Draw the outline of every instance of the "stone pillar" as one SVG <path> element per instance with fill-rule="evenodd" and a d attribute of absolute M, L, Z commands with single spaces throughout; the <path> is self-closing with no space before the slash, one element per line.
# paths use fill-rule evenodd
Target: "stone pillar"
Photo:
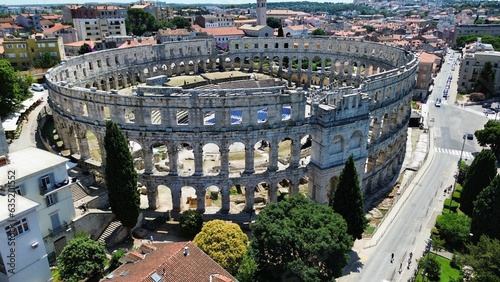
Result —
<path fill-rule="evenodd" d="M 177 176 L 178 174 L 178 152 L 176 147 L 174 146 L 176 145 L 170 145 L 172 146 L 168 146 L 169 162 L 169 175 L 173 176 Z"/>
<path fill-rule="evenodd" d="M 220 164 L 220 175 L 222 176 L 229 175 L 229 149 L 225 147 L 227 146 L 224 143 L 220 148 L 221 163 Z"/>
<path fill-rule="evenodd" d="M 220 189 L 221 197 L 221 207 L 220 211 L 221 213 L 225 214 L 229 213 L 230 209 L 230 189 L 227 184 L 223 184 L 221 190 Z"/>
<path fill-rule="evenodd" d="M 202 187 L 198 187 L 196 188 L 197 204 L 197 211 L 202 214 L 205 213 L 205 202 L 206 192 L 204 188 Z"/>
<path fill-rule="evenodd" d="M 181 188 L 179 187 L 173 187 L 169 189 L 171 189 L 172 203 L 172 210 L 177 212 L 181 211 L 181 201 L 182 195 Z"/>
<path fill-rule="evenodd" d="M 153 149 L 149 144 L 147 145 L 141 144 L 142 147 L 144 151 L 144 155 L 145 169 L 144 173 L 147 174 L 152 174 L 154 169 L 153 158 Z"/>
<path fill-rule="evenodd" d="M 268 203 L 277 203 L 277 191 L 278 187 L 277 183 L 271 182 L 269 187 L 268 194 Z"/>
<path fill-rule="evenodd" d="M 79 131 L 77 134 L 78 142 L 80 150 L 80 152 L 81 160 L 84 161 L 91 158 L 90 154 L 88 141 L 86 137 L 86 132 L 84 131 Z"/>
<path fill-rule="evenodd" d="M 154 210 L 158 209 L 160 207 L 159 200 L 158 187 L 152 185 L 151 181 L 146 181 L 147 190 L 148 206 L 149 209 Z"/>
<path fill-rule="evenodd" d="M 201 145 L 202 144 L 196 144 L 194 150 L 193 149 L 195 169 L 193 176 L 199 176 L 203 175 L 203 149 Z"/>
<path fill-rule="evenodd" d="M 292 142 L 291 147 L 292 145 L 291 152 L 291 158 L 290 167 L 293 168 L 298 168 L 300 165 L 300 147 L 301 149 L 300 139 L 294 139 L 296 140 L 292 140 Z"/>
<path fill-rule="evenodd" d="M 378 139 L 380 137 L 381 133 L 380 131 L 381 127 L 381 123 L 380 121 L 376 121 L 373 123 L 372 132 L 372 138 L 374 141 Z"/>
<path fill-rule="evenodd" d="M 259 59 L 259 71 L 257 72 L 262 73 L 263 73 L 263 61 L 264 57 L 262 56 L 260 56 Z"/>
<path fill-rule="evenodd" d="M 289 190 L 290 196 L 294 196 L 298 194 L 299 194 L 299 181 L 293 181 L 295 182 L 291 183 L 290 192 Z"/>
<path fill-rule="evenodd" d="M 277 140 L 273 139 L 270 142 L 270 149 L 268 170 L 271 171 L 277 171 L 278 169 L 278 150 L 279 148 Z"/>
<path fill-rule="evenodd" d="M 243 209 L 247 212 L 252 212 L 254 207 L 255 196 L 255 192 L 254 191 L 255 187 L 250 187 L 247 185 L 245 185 L 245 209 Z"/>
<path fill-rule="evenodd" d="M 254 167 L 254 149 L 250 142 L 246 142 L 245 147 L 245 170 L 244 172 L 248 174 L 251 174 L 255 172 Z"/>
<path fill-rule="evenodd" d="M 102 134 L 100 133 L 99 132 L 97 137 L 99 141 L 99 145 L 101 158 L 101 165 L 104 166 L 106 165 L 106 160 L 107 156 L 106 151 L 104 144 L 104 139 L 105 133 Z"/>

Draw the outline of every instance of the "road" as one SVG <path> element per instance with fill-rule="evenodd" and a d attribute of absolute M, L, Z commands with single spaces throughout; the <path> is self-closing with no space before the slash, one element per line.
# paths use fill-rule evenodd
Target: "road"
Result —
<path fill-rule="evenodd" d="M 464 133 L 472 132 L 483 127 L 487 120 L 480 107 L 474 108 L 465 108 L 454 104 L 456 95 L 458 71 L 459 67 L 455 67 L 453 71 L 451 63 L 446 63 L 436 78 L 434 91 L 428 100 L 428 122 L 430 137 L 428 158 L 410 185 L 401 196 L 377 231 L 385 234 L 377 242 L 354 244 L 362 247 L 357 250 L 358 261 L 352 264 L 348 270 L 349 274 L 342 277 L 338 281 L 364 281 L 368 282 L 381 281 L 406 281 L 411 278 L 416 267 L 415 260 L 421 257 L 425 248 L 426 241 L 429 237 L 436 218 L 441 213 L 444 199 L 450 195 L 443 193 L 444 189 L 453 184 L 458 160 L 463 146 L 463 159 L 470 163 L 472 155 L 481 149 L 475 140 L 462 139 Z M 450 96 L 447 101 L 441 96 L 450 73 L 454 76 L 449 91 Z M 406 267 L 410 251 L 414 254 L 410 269 Z M 434 106 L 434 102 L 439 96 L 443 102 L 441 107 Z M 395 256 L 394 262 L 390 262 L 392 252 Z M 402 271 L 398 272 L 401 264 Z"/>

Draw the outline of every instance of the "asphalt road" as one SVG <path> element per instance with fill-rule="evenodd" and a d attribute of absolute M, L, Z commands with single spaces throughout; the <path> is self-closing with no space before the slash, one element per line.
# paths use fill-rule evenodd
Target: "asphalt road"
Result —
<path fill-rule="evenodd" d="M 458 160 L 464 147 L 462 157 L 470 163 L 473 155 L 481 149 L 475 140 L 462 139 L 462 135 L 482 128 L 487 119 L 482 112 L 481 106 L 469 107 L 464 108 L 454 104 L 457 90 L 458 64 L 453 71 L 451 63 L 446 63 L 436 78 L 434 91 L 428 100 L 429 113 L 428 122 L 431 141 L 427 161 L 420 169 L 413 181 L 387 216 L 392 221 L 383 228 L 379 228 L 376 232 L 384 232 L 382 238 L 376 243 L 362 244 L 369 247 L 364 247 L 357 252 L 358 260 L 349 267 L 349 274 L 342 277 L 338 281 L 364 281 L 368 282 L 389 281 L 406 281 L 411 278 L 416 267 L 416 259 L 421 257 L 431 230 L 434 225 L 436 217 L 442 212 L 444 199 L 450 195 L 442 191 L 453 184 Z M 447 101 L 441 96 L 449 75 L 454 75 L 449 91 L 450 96 Z M 434 104 L 437 97 L 442 98 L 443 104 L 437 108 Z M 407 265 L 410 251 L 413 253 L 413 260 L 408 270 Z M 395 256 L 394 262 L 389 261 L 393 252 Z M 402 271 L 398 272 L 401 264 Z"/>

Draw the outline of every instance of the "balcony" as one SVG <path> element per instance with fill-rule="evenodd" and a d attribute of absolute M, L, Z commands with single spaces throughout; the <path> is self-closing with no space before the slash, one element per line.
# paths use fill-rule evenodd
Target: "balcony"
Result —
<path fill-rule="evenodd" d="M 67 187 L 72 184 L 76 181 L 76 178 L 72 179 L 68 178 L 62 182 L 54 184 L 51 188 L 48 187 L 43 185 L 39 187 L 41 196 L 44 196 L 50 193 L 57 192 L 55 191 L 61 190 Z"/>
<path fill-rule="evenodd" d="M 58 236 L 64 232 L 66 232 L 71 226 L 71 224 L 68 224 L 65 220 L 60 226 L 54 229 L 48 229 L 49 233 L 49 235 L 45 237 L 54 237 Z"/>

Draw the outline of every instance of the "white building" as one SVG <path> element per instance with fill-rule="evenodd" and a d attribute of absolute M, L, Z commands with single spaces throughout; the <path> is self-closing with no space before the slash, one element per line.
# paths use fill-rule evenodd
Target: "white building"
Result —
<path fill-rule="evenodd" d="M 40 205 L 35 202 L 18 195 L 12 192 L 6 192 L 2 189 L 0 195 L 0 282 L 41 282 L 52 281 L 52 277 L 48 261 L 48 256 L 43 243 L 43 238 L 40 231 L 36 209 Z M 13 210 L 9 210 L 9 203 L 15 203 Z M 2 170 L 2 177 L 7 178 L 7 173 Z"/>
<path fill-rule="evenodd" d="M 125 36 L 126 34 L 125 19 L 123 18 L 94 19 L 90 18 L 76 18 L 72 20 L 77 31 L 78 41 L 89 40 L 101 40 L 108 36 L 112 36 L 117 35 Z"/>
<path fill-rule="evenodd" d="M 71 182 L 68 176 L 66 165 L 68 160 L 67 159 L 46 151 L 31 147 L 15 152 L 11 153 L 6 157 L 7 163 L 0 167 L 0 183 L 3 185 L 7 180 L 6 178 L 9 171 L 16 170 L 16 180 L 14 189 L 18 195 L 26 198 L 37 203 L 36 212 L 38 218 L 37 222 L 43 239 L 39 244 L 45 244 L 45 248 L 51 261 L 60 253 L 68 241 L 73 238 L 72 222 L 75 217 L 75 211 L 71 187 L 71 185 L 79 185 Z M 5 139 L 5 135 L 0 127 L 0 139 Z M 9 152 L 4 149 L 0 149 L 0 152 Z"/>

